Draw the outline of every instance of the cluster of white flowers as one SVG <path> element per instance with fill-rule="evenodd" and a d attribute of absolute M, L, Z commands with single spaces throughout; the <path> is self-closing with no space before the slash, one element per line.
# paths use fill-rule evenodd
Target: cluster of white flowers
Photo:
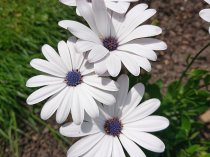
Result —
<path fill-rule="evenodd" d="M 126 74 L 118 75 L 124 72 L 123 67 L 129 71 L 132 75 L 139 76 L 141 67 L 148 72 L 152 69 L 149 60 L 154 61 L 158 58 L 154 50 L 165 50 L 168 46 L 162 41 L 151 37 L 161 34 L 162 31 L 160 27 L 143 23 L 157 12 L 153 9 L 148 9 L 148 4 L 138 4 L 128 11 L 131 2 L 138 0 L 61 0 L 62 3 L 71 6 L 77 6 L 77 14 L 85 19 L 89 27 L 76 21 L 68 20 L 59 21 L 59 26 L 68 30 L 75 36 L 68 39 L 67 42 L 61 40 L 58 44 L 58 53 L 50 45 L 44 45 L 41 49 L 46 60 L 40 59 L 33 59 L 30 64 L 34 68 L 45 73 L 31 78 L 26 83 L 27 87 L 41 87 L 28 97 L 27 102 L 30 105 L 36 104 L 48 98 L 41 112 L 41 118 L 47 121 L 56 111 L 56 121 L 59 123 L 64 123 L 71 113 L 73 122 L 66 124 L 60 128 L 60 133 L 65 136 L 70 137 L 84 137 L 74 144 L 68 151 L 68 157 L 126 157 L 124 150 L 132 157 L 146 157 L 140 147 L 159 153 L 165 151 L 165 145 L 161 140 L 150 133 L 162 130 L 168 127 L 169 123 L 168 119 L 160 116 L 150 116 L 160 107 L 160 101 L 154 98 L 139 104 L 143 97 L 145 89 L 144 85 L 140 83 L 137 84 L 129 90 L 129 79 Z M 200 12 L 201 17 L 210 23 L 210 9 L 205 9 Z M 117 77 L 115 82 L 110 77 Z M 206 0 L 209 4 L 210 0 Z"/>

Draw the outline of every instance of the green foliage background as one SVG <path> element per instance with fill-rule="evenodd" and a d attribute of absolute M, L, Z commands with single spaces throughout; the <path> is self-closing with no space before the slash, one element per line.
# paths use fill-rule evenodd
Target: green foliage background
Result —
<path fill-rule="evenodd" d="M 5 155 L 2 146 L 4 142 L 10 148 L 11 155 L 6 154 L 8 156 L 12 156 L 16 157 L 20 156 L 19 140 L 24 135 L 23 130 L 25 125 L 29 126 L 33 129 L 35 129 L 41 124 L 50 129 L 53 134 L 57 137 L 59 134 L 44 122 L 40 120 L 36 113 L 39 108 L 26 107 L 25 101 L 28 95 L 32 90 L 25 87 L 26 80 L 36 73 L 29 65 L 31 59 L 37 57 L 42 57 L 40 49 L 43 44 L 47 43 L 55 47 L 58 41 L 68 39 L 69 34 L 58 27 L 57 22 L 62 19 L 76 19 L 75 12 L 70 8 L 64 6 L 56 0 L 5 0 L 1 0 L 0 3 L 0 142 L 2 143 L 0 147 L 0 157 Z"/>
<path fill-rule="evenodd" d="M 75 10 L 71 8 L 62 5 L 56 0 L 1 0 L 0 3 L 0 142 L 5 144 L 10 148 L 11 156 L 17 157 L 21 156 L 21 149 L 19 146 L 19 141 L 24 135 L 23 128 L 26 125 L 34 129 L 41 125 L 49 129 L 56 139 L 66 142 L 56 131 L 36 116 L 40 109 L 39 107 L 27 107 L 25 103 L 27 95 L 33 91 L 25 87 L 25 83 L 27 79 L 37 73 L 29 65 L 30 59 L 37 57 L 42 57 L 40 50 L 41 46 L 46 43 L 56 47 L 56 43 L 60 40 L 65 40 L 71 35 L 57 26 L 57 22 L 63 19 L 73 19 L 81 20 L 75 14 Z M 166 151 L 162 154 L 158 154 L 147 152 L 149 157 L 210 157 L 210 142 L 202 136 L 201 132 L 205 127 L 198 119 L 199 115 L 208 109 L 210 102 L 210 93 L 208 89 L 210 82 L 210 75 L 209 71 L 199 69 L 195 69 L 187 73 L 184 84 L 182 80 L 172 82 L 168 87 L 166 94 L 162 95 L 161 92 L 163 82 L 160 80 L 154 83 L 149 83 L 150 76 L 147 75 L 137 78 L 130 76 L 131 82 L 131 86 L 138 82 L 142 82 L 146 84 L 147 89 L 145 98 L 156 97 L 162 101 L 162 105 L 157 114 L 165 116 L 170 120 L 171 124 L 167 130 L 157 134 L 163 139 L 166 145 Z M 0 149 L 0 156 L 5 157 L 4 149 Z"/>

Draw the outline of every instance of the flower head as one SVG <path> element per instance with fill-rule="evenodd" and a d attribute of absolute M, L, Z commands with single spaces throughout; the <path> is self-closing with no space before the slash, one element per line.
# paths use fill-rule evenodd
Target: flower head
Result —
<path fill-rule="evenodd" d="M 123 14 L 127 11 L 129 7 L 131 2 L 135 2 L 139 0 L 122 0 L 124 1 L 120 0 L 105 0 L 106 7 L 112 11 L 117 12 L 115 13 Z M 66 5 L 71 6 L 77 6 L 77 1 L 79 0 L 60 0 L 60 2 Z M 88 6 L 89 5 L 91 8 L 92 6 L 92 0 L 86 0 Z M 76 10 L 78 15 L 80 15 L 80 13 L 78 9 Z"/>
<path fill-rule="evenodd" d="M 208 22 L 210 22 L 210 9 L 204 9 L 202 10 L 201 10 L 199 14 L 201 18 Z M 209 4 L 210 4 L 210 0 L 204 0 Z M 209 28 L 209 34 L 210 32 L 210 26 Z"/>
<path fill-rule="evenodd" d="M 103 0 L 92 0 L 92 8 L 88 6 L 86 0 L 78 0 L 77 3 L 78 9 L 83 17 L 87 22 L 89 24 L 90 28 L 76 21 L 66 20 L 59 22 L 59 25 L 64 28 L 67 29 L 79 39 L 76 44 L 79 52 L 89 52 L 87 57 L 89 62 L 94 63 L 94 68 L 96 73 L 100 75 L 108 71 L 111 76 L 116 77 L 120 73 L 121 69 L 121 62 L 127 68 L 129 72 L 136 76 L 140 75 L 140 67 L 147 71 L 151 71 L 151 66 L 149 60 L 155 61 L 158 58 L 154 50 L 165 50 L 167 47 L 165 43 L 157 39 L 152 38 L 150 37 L 155 36 L 161 34 L 162 30 L 158 26 L 142 24 L 157 12 L 153 9 L 147 9 L 148 6 L 145 4 L 139 4 L 130 10 L 126 15 L 122 15 L 114 13 L 109 13 L 106 8 Z"/>
<path fill-rule="evenodd" d="M 115 103 L 115 99 L 111 92 L 118 90 L 118 86 L 115 82 L 108 78 L 102 77 L 97 76 L 94 72 L 93 65 L 87 62 L 83 54 L 78 53 L 75 47 L 76 38 L 72 38 L 67 41 L 67 43 L 63 41 L 59 42 L 58 46 L 59 56 L 53 48 L 48 45 L 44 45 L 42 48 L 42 51 L 45 57 L 48 61 L 41 59 L 33 59 L 30 64 L 34 68 L 46 74 L 33 77 L 26 82 L 27 87 L 42 87 L 30 95 L 27 100 L 28 105 L 32 105 L 38 103 L 50 97 L 51 97 L 45 104 L 41 112 L 41 118 L 45 120 L 51 117 L 57 109 L 56 117 L 57 123 L 63 123 L 67 118 L 70 112 L 71 112 L 73 120 L 77 125 L 83 122 L 84 116 L 84 111 L 86 111 L 89 116 L 93 118 L 97 117 L 99 114 L 99 110 L 97 105 L 96 100 L 105 104 L 106 105 L 110 105 Z"/>
<path fill-rule="evenodd" d="M 130 156 L 142 157 L 146 157 L 144 153 L 139 146 L 140 146 L 151 151 L 160 153 L 164 151 L 165 147 L 164 143 L 158 138 L 149 133 L 162 130 L 168 127 L 169 123 L 168 119 L 164 118 L 165 117 L 150 115 L 158 109 L 160 105 L 160 101 L 157 99 L 151 99 L 144 102 L 139 105 L 144 93 L 144 87 L 142 83 L 137 84 L 128 92 L 129 85 L 129 81 L 127 75 L 122 75 L 118 78 L 118 82 L 121 88 L 120 89 L 116 96 L 117 101 L 115 105 L 107 107 L 107 106 L 100 105 L 100 114 L 98 118 L 93 120 L 88 117 L 85 118 L 85 122 L 81 125 L 76 125 L 72 123 L 66 125 L 60 128 L 60 133 L 65 136 L 70 137 L 79 137 L 86 136 L 77 142 L 69 149 L 68 153 L 68 157 L 91 156 L 101 156 L 105 157 L 109 156 L 118 157 L 125 157 L 125 149 Z"/>

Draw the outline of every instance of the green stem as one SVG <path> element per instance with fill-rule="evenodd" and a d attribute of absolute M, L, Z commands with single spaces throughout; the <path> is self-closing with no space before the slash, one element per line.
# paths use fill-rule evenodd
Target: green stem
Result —
<path fill-rule="evenodd" d="M 190 63 L 189 63 L 184 71 L 181 76 L 179 80 L 179 86 L 180 84 L 188 71 L 195 61 L 199 56 L 199 55 L 207 49 L 210 45 L 210 43 L 209 43 L 203 47 L 192 59 Z"/>

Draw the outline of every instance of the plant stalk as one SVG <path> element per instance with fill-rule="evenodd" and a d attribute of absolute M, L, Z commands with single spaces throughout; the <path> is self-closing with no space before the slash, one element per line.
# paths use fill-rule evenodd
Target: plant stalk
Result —
<path fill-rule="evenodd" d="M 186 74 L 191 67 L 195 61 L 201 54 L 203 52 L 210 46 L 210 43 L 209 43 L 203 47 L 192 59 L 190 63 L 189 63 L 184 71 L 181 76 L 179 80 L 179 86 L 180 84 L 185 76 L 186 76 Z"/>

